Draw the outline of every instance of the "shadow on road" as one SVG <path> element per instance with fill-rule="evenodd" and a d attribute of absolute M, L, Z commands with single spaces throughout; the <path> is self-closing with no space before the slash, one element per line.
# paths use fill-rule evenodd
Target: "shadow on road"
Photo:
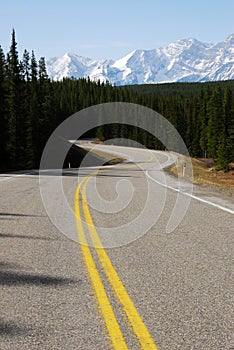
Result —
<path fill-rule="evenodd" d="M 46 275 L 24 274 L 18 272 L 2 271 L 0 273 L 0 285 L 16 286 L 17 285 L 27 285 L 48 286 L 52 286 L 65 285 L 78 282 L 76 280 L 60 277 L 55 277 Z"/>
<path fill-rule="evenodd" d="M 26 239 L 38 240 L 53 241 L 57 239 L 53 238 L 42 236 L 43 237 L 38 236 L 22 235 L 6 233 L 0 233 L 0 238 L 9 238 Z"/>
<path fill-rule="evenodd" d="M 12 213 L 0 212 L 0 216 L 6 216 L 21 217 L 46 217 L 42 215 L 38 215 L 24 214 Z"/>
<path fill-rule="evenodd" d="M 60 170 L 49 170 L 43 171 L 39 173 L 39 171 L 34 173 L 33 175 L 48 176 L 66 176 L 81 177 L 91 175 L 95 173 L 95 176 L 101 176 L 103 175 L 103 171 L 108 172 L 108 175 L 111 172 L 113 172 L 113 177 L 115 173 L 113 170 L 117 171 L 116 170 L 116 168 L 112 168 L 108 169 L 109 168 L 104 169 L 100 169 L 100 171 L 99 170 L 94 168 L 95 169 L 90 170 L 90 168 L 85 168 L 87 167 L 83 168 L 75 169 L 71 169 L 64 171 L 63 169 L 62 173 Z M 124 175 L 126 171 L 130 171 L 128 170 L 130 169 L 118 168 L 119 173 L 120 172 Z M 138 170 L 139 172 L 139 169 L 131 169 L 131 171 L 135 171 Z M 99 171 L 99 172 L 96 173 L 96 171 Z"/>
<path fill-rule="evenodd" d="M 76 280 L 68 278 L 51 276 L 42 274 L 23 273 L 14 270 L 21 269 L 23 268 L 17 264 L 5 262 L 0 262 L 0 285 L 14 286 L 21 285 L 25 285 L 48 286 L 60 286 L 77 283 L 81 283 L 81 280 Z"/>
<path fill-rule="evenodd" d="M 27 330 L 18 326 L 11 322 L 7 323 L 0 319 L 0 336 L 2 335 L 15 336 L 26 333 L 27 331 Z"/>
<path fill-rule="evenodd" d="M 76 168 L 54 169 L 46 169 L 39 171 L 41 170 L 31 170 L 29 173 L 25 172 L 20 175 L 21 180 L 22 179 L 29 179 L 32 175 L 31 179 L 33 180 L 35 176 L 39 176 L 40 174 L 40 177 L 44 176 L 49 177 L 47 176 L 64 177 L 84 177 L 90 175 L 91 175 L 98 170 L 97 168 L 87 167 L 81 167 L 80 168 Z M 141 171 L 143 170 L 136 166 L 139 163 L 146 163 L 144 162 L 136 162 L 138 163 L 131 162 L 128 162 L 124 163 L 123 167 L 114 168 L 114 164 L 110 169 L 106 168 L 102 168 L 100 172 L 94 175 L 97 176 L 103 176 L 103 170 L 109 174 L 112 171 L 117 169 L 124 177 L 131 177 L 131 175 L 125 175 L 125 173 L 131 171 L 131 173 L 134 172 Z M 19 175 L 15 175 L 11 173 L 5 174 L 4 172 L 4 177 L 14 178 L 18 178 Z M 136 164 L 135 168 L 128 169 L 130 168 L 124 168 L 124 165 L 128 165 L 129 163 L 132 167 L 132 165 Z M 121 177 L 121 176 L 114 175 L 114 171 L 112 176 Z"/>

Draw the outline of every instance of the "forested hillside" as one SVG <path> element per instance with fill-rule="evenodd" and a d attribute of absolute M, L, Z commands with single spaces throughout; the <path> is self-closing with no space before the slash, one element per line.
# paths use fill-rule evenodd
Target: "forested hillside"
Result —
<path fill-rule="evenodd" d="M 73 113 L 92 105 L 100 103 L 116 101 L 137 103 L 152 108 L 164 116 L 175 126 L 185 142 L 192 157 L 213 157 L 219 167 L 228 170 L 229 163 L 234 161 L 234 81 L 207 83 L 185 83 L 118 87 L 112 86 L 108 83 L 93 82 L 88 79 L 65 79 L 61 81 L 51 81 L 46 73 L 45 59 L 41 58 L 37 61 L 33 52 L 24 51 L 22 59 L 18 55 L 14 30 L 9 52 L 5 54 L 0 46 L 0 170 L 23 169 L 37 168 L 40 162 L 40 158 L 47 139 L 53 131 L 62 121 Z M 106 139 L 114 137 L 129 137 L 135 139 L 151 148 L 163 148 L 159 141 L 154 139 L 143 131 L 116 124 L 90 131 L 89 136 L 103 133 Z"/>

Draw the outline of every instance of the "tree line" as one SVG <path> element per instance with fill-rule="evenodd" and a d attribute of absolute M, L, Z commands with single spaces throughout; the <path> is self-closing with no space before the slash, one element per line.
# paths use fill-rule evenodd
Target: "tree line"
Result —
<path fill-rule="evenodd" d="M 10 50 L 6 55 L 0 47 L 0 170 L 30 169 L 39 167 L 41 155 L 45 145 L 50 135 L 58 125 L 70 115 L 82 109 L 96 104 L 108 102 L 130 102 L 149 107 L 166 117 L 176 128 L 187 146 L 191 156 L 214 158 L 218 167 L 226 171 L 234 160 L 234 81 L 207 83 L 182 83 L 130 86 L 120 87 L 113 86 L 108 82 L 104 83 L 92 81 L 88 78 L 84 79 L 65 78 L 61 81 L 54 81 L 49 78 L 46 69 L 45 58 L 41 57 L 37 62 L 34 52 L 24 50 L 22 59 L 19 59 L 14 29 L 13 29 Z M 143 130 L 144 120 L 142 120 L 142 129 L 129 126 L 125 124 L 109 124 L 88 132 L 85 136 L 103 136 L 107 139 L 119 137 L 133 139 L 152 149 L 164 149 L 163 145 L 150 134 Z"/>

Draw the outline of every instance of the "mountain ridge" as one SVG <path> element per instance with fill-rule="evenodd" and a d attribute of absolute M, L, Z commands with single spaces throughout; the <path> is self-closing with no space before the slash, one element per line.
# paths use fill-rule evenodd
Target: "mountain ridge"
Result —
<path fill-rule="evenodd" d="M 171 82 L 200 82 L 222 80 L 230 80 L 234 79 L 234 33 L 232 33 L 224 41 L 216 43 L 205 43 L 193 38 L 181 39 L 171 43 L 164 47 L 147 50 L 136 49 L 117 60 L 107 59 L 94 59 L 71 53 L 66 53 L 62 56 L 52 58 L 47 61 L 47 68 L 49 76 L 55 80 L 60 80 L 66 77 L 83 78 L 89 77 L 92 80 L 108 81 L 114 85 L 149 84 Z"/>

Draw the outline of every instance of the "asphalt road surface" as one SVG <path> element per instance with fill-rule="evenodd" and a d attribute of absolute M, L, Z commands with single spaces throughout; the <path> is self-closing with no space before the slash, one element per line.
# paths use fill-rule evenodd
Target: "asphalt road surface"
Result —
<path fill-rule="evenodd" d="M 176 159 L 166 153 L 111 146 L 99 146 L 100 150 L 107 150 L 115 155 L 124 156 L 127 162 L 110 167 L 79 169 L 68 169 L 61 177 L 55 170 L 43 173 L 40 182 L 37 171 L 0 175 L 0 237 L 1 243 L 0 270 L 0 350 L 64 349 L 105 350 L 111 349 L 208 350 L 234 350 L 233 327 L 233 218 L 234 210 L 231 198 L 211 195 L 202 188 L 196 187 L 191 195 L 191 185 L 182 179 L 180 183 L 161 169 Z M 61 200 L 56 186 L 58 178 L 62 183 L 66 206 Z M 43 191 L 51 201 L 44 206 L 39 188 Z M 175 226 L 173 231 L 167 228 L 170 221 Z M 66 204 L 71 210 L 68 216 Z"/>

